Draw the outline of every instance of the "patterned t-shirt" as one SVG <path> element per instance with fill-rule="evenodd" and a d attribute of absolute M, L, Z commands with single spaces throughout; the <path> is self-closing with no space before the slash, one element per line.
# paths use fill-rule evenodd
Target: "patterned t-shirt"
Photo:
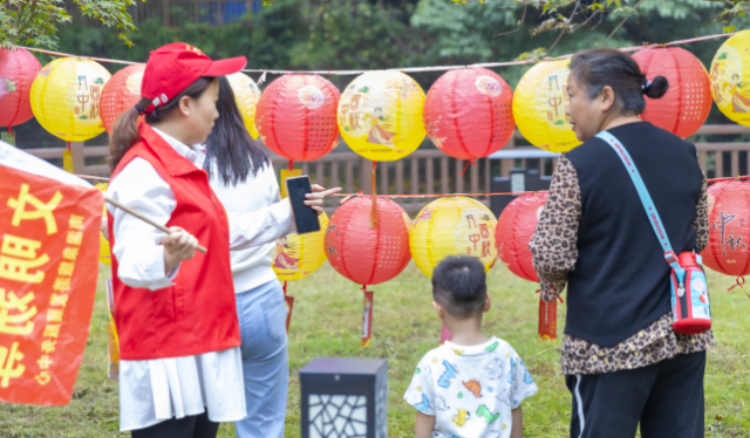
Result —
<path fill-rule="evenodd" d="M 511 346 L 501 339 L 494 337 L 483 344 L 472 346 L 462 346 L 449 342 L 428 352 L 420 361 L 404 398 L 410 404 L 424 414 L 437 417 L 433 437 L 440 438 L 509 438 L 512 426 L 511 410 L 517 408 L 524 399 L 536 393 L 538 388 L 523 362 Z"/>

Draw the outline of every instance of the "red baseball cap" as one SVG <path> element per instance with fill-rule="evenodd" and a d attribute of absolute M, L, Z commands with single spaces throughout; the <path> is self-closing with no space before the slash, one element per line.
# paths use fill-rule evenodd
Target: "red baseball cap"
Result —
<path fill-rule="evenodd" d="M 143 110 L 148 115 L 157 108 L 175 97 L 183 91 L 191 84 L 202 77 L 213 77 L 229 75 L 238 72 L 244 68 L 247 62 L 245 56 L 222 60 L 214 61 L 197 48 L 185 43 L 173 43 L 161 47 L 151 52 L 144 73 L 141 90 L 142 97 L 151 100 L 152 104 Z"/>

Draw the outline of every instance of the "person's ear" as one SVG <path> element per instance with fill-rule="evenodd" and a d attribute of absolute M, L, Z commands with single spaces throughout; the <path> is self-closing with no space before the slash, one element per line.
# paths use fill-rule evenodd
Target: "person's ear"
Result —
<path fill-rule="evenodd" d="M 483 309 L 483 313 L 487 313 L 491 308 L 491 296 L 488 292 L 486 295 L 485 303 Z"/>
<path fill-rule="evenodd" d="M 445 314 L 445 310 L 441 304 L 433 300 L 432 304 L 434 308 L 436 311 L 438 318 L 443 319 Z"/>
<path fill-rule="evenodd" d="M 187 96 L 183 96 L 178 103 L 178 110 L 184 117 L 189 117 L 192 109 L 193 103 L 193 99 Z"/>
<path fill-rule="evenodd" d="M 616 97 L 615 93 L 611 86 L 607 85 L 602 88 L 599 96 L 600 102 L 600 107 L 603 112 L 607 112 L 612 109 L 615 103 Z"/>

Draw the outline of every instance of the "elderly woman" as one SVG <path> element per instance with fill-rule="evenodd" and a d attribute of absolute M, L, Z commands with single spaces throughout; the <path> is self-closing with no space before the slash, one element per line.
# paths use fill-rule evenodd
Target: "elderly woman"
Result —
<path fill-rule="evenodd" d="M 645 106 L 644 95 L 659 99 L 668 89 L 667 79 L 659 75 L 649 83 L 634 60 L 625 53 L 608 49 L 578 51 L 571 61 L 568 85 L 569 105 L 566 110 L 578 139 L 585 143 L 559 159 L 550 188 L 550 194 L 531 244 L 534 266 L 539 275 L 544 300 L 555 300 L 568 283 L 567 314 L 561 361 L 567 386 L 573 395 L 571 437 L 633 438 L 639 425 L 642 438 L 671 437 L 688 438 L 703 437 L 704 419 L 703 381 L 707 349 L 714 343 L 711 331 L 689 336 L 673 332 L 670 300 L 670 270 L 635 187 L 618 154 L 595 134 L 606 130 L 621 142 L 637 167 L 656 206 L 675 252 L 702 251 L 708 241 L 706 179 L 697 162 L 695 145 L 638 118 Z"/>

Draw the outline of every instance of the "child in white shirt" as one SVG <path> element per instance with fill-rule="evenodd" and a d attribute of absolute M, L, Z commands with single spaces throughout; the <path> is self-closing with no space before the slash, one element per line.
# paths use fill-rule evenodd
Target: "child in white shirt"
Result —
<path fill-rule="evenodd" d="M 508 343 L 496 337 L 488 338 L 481 333 L 482 315 L 490 310 L 490 295 L 486 293 L 484 265 L 474 257 L 447 257 L 434 270 L 432 278 L 434 305 L 439 317 L 453 335 L 452 341 L 446 341 L 443 345 L 428 352 L 419 363 L 404 399 L 418 410 L 416 424 L 416 438 L 522 438 L 522 420 L 521 401 L 536 393 L 538 389 L 522 360 Z"/>

